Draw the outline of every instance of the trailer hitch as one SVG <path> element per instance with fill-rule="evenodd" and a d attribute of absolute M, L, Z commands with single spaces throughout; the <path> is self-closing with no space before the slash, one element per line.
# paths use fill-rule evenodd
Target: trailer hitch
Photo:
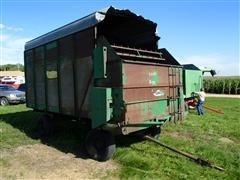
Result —
<path fill-rule="evenodd" d="M 145 139 L 153 142 L 154 142 L 161 146 L 166 148 L 174 152 L 184 156 L 190 159 L 195 161 L 197 163 L 203 166 L 207 166 L 218 170 L 220 171 L 224 171 L 225 169 L 221 167 L 215 165 L 209 161 L 199 157 L 193 155 L 186 152 L 184 152 L 173 147 L 167 145 L 150 136 L 146 135 L 142 137 Z"/>

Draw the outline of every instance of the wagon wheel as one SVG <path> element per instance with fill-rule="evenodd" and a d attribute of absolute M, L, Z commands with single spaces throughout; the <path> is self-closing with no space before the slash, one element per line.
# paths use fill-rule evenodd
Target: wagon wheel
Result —
<path fill-rule="evenodd" d="M 96 129 L 92 129 L 88 134 L 86 138 L 86 149 L 90 157 L 98 161 L 106 161 L 113 157 L 112 156 L 115 152 L 116 147 L 115 142 L 114 136 L 109 132 L 101 130 Z"/>
<path fill-rule="evenodd" d="M 45 114 L 46 115 L 41 116 L 39 120 L 39 134 L 41 138 L 46 138 L 50 136 L 53 132 L 54 127 L 53 126 L 53 120 L 50 116 Z"/>
<path fill-rule="evenodd" d="M 153 126 L 147 129 L 145 134 L 148 135 L 149 135 L 156 139 L 159 139 L 161 132 L 161 126 Z"/>
<path fill-rule="evenodd" d="M 1 106 L 5 106 L 9 104 L 8 99 L 6 97 L 2 97 L 1 99 L 0 97 L 0 104 Z"/>

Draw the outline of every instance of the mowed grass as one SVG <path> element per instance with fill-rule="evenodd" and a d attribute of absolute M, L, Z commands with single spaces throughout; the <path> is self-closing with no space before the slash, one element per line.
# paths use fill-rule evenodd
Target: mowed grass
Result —
<path fill-rule="evenodd" d="M 117 149 L 114 160 L 120 164 L 121 169 L 109 175 L 110 177 L 114 176 L 118 178 L 130 179 L 239 179 L 240 175 L 240 115 L 239 111 L 240 103 L 239 99 L 225 98 L 207 98 L 207 105 L 223 110 L 225 114 L 223 115 L 212 112 L 205 109 L 205 116 L 201 118 L 196 115 L 195 109 L 189 114 L 186 120 L 176 124 L 172 123 L 168 123 L 163 126 L 160 141 L 182 150 L 207 159 L 226 169 L 224 172 L 223 172 L 203 166 L 201 166 L 186 158 L 149 141 L 140 140 L 131 136 L 117 139 Z M 1 135 L 0 142 L 0 150 L 12 149 L 23 145 L 41 143 L 38 137 L 38 120 L 41 114 L 33 111 L 25 107 L 25 105 L 13 105 L 15 106 L 0 107 L 0 131 Z M 80 128 L 73 132 L 70 128 L 64 128 L 63 132 L 59 133 L 51 138 L 48 144 L 62 151 L 75 153 L 78 148 L 81 140 L 79 132 Z M 6 163 L 0 160 L 2 167 Z"/>
<path fill-rule="evenodd" d="M 198 117 L 195 110 L 190 112 L 186 120 L 176 124 L 172 123 L 165 124 L 162 128 L 162 132 L 160 137 L 160 141 L 169 145 L 203 158 L 205 158 L 217 165 L 227 169 L 223 172 L 220 171 L 196 164 L 195 162 L 188 159 L 171 151 L 151 142 L 145 141 L 140 142 L 130 145 L 130 147 L 119 147 L 114 159 L 124 166 L 118 175 L 122 178 L 130 178 L 141 179 L 145 178 L 156 179 L 233 179 L 240 179 L 240 115 L 239 111 L 240 103 L 240 99 L 220 98 L 207 98 L 206 105 L 220 109 L 224 111 L 224 115 L 218 114 L 208 110 L 205 110 L 205 117 Z"/>
<path fill-rule="evenodd" d="M 3 149 L 7 149 L 16 147 L 22 145 L 26 145 L 31 144 L 40 143 L 40 139 L 37 139 L 38 134 L 37 130 L 38 126 L 38 119 L 40 115 L 40 113 L 34 112 L 30 109 L 28 107 L 27 109 L 25 104 L 20 104 L 22 105 L 17 105 L 5 106 L 7 107 L 0 106 L 0 131 L 1 135 L 0 142 L 0 150 Z"/>

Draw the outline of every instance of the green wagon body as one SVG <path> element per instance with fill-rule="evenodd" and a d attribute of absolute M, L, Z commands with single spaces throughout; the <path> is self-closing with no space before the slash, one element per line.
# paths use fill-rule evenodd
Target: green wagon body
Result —
<path fill-rule="evenodd" d="M 176 121 L 183 119 L 184 111 L 182 72 L 182 67 L 171 55 L 166 49 L 158 49 L 157 42 L 159 38 L 156 34 L 156 24 L 152 22 L 134 14 L 127 10 L 118 10 L 111 7 L 109 8 L 92 14 L 26 43 L 25 48 L 25 66 L 27 106 L 35 110 L 54 114 L 65 115 L 72 119 L 82 120 L 83 118 L 91 121 L 92 128 L 110 129 L 123 134 L 128 134 L 146 128 L 154 126 L 158 126 L 167 121 L 172 120 Z"/>
<path fill-rule="evenodd" d="M 187 98 L 192 97 L 193 94 L 191 93 L 195 92 L 199 92 L 200 90 L 203 86 L 203 73 L 199 68 L 192 64 L 186 64 L 188 65 L 183 65 L 183 84 L 184 96 Z"/>

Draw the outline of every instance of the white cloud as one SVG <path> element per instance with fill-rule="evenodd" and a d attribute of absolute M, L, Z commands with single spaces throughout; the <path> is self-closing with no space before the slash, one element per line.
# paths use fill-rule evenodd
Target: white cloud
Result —
<path fill-rule="evenodd" d="M 0 29 L 2 29 L 6 26 L 4 24 L 0 24 Z"/>
<path fill-rule="evenodd" d="M 7 26 L 6 29 L 8 30 L 17 32 L 18 31 L 23 31 L 23 28 L 17 27 Z"/>
<path fill-rule="evenodd" d="M 4 42 L 10 37 L 8 35 L 4 34 L 0 34 L 0 42 Z"/>
<path fill-rule="evenodd" d="M 222 75 L 240 75 L 239 68 L 240 70 L 240 65 L 238 59 L 230 59 L 233 57 L 227 57 L 224 55 L 214 53 L 216 54 L 198 55 L 194 55 L 186 57 L 185 60 L 180 63 L 183 64 L 193 64 L 197 66 L 198 67 L 207 67 L 215 69 L 217 73 L 217 75 L 221 76 Z"/>
<path fill-rule="evenodd" d="M 23 28 L 19 27 L 9 26 L 3 25 L 5 24 L 0 24 L 0 29 L 4 29 L 5 30 L 18 32 L 19 31 L 23 31 Z"/>
<path fill-rule="evenodd" d="M 18 63 L 22 63 L 23 65 L 24 59 L 23 61 L 24 46 L 25 42 L 26 42 L 33 38 L 31 38 L 23 36 L 21 36 L 16 32 L 19 31 L 15 29 L 11 29 L 11 31 L 2 31 L 2 29 L 1 28 L 0 43 L 0 64 L 5 64 L 9 63 L 13 64 Z M 6 28 L 10 26 L 4 26 L 4 27 L 0 25 L 0 27 L 2 27 L 6 29 Z"/>

